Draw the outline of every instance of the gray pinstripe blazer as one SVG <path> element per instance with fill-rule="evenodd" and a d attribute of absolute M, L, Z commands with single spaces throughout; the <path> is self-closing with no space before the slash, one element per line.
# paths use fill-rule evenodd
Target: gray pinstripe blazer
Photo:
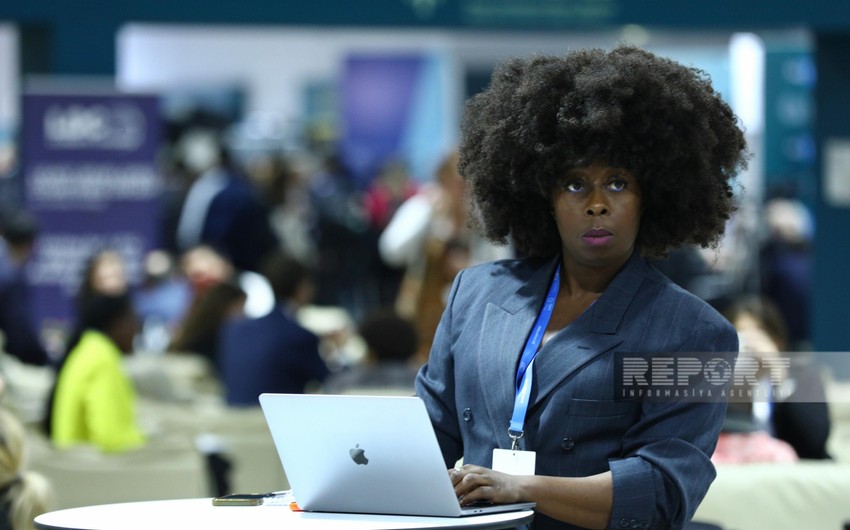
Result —
<path fill-rule="evenodd" d="M 534 363 L 534 382 L 522 442 L 523 447 L 537 452 L 537 475 L 581 477 L 612 470 L 615 500 L 609 528 L 678 528 L 688 522 L 716 474 L 710 461 L 725 412 L 725 403 L 671 402 L 616 398 L 614 352 L 738 352 L 735 328 L 706 303 L 680 288 L 635 254 L 591 307 L 541 348 Z M 541 306 L 557 260 L 509 260 L 485 264 L 462 271 L 455 280 L 428 361 L 417 376 L 416 393 L 425 401 L 448 468 L 462 456 L 465 462 L 491 467 L 493 447 L 510 448 L 507 430 L 514 402 L 516 366 L 524 343 Z M 537 514 L 534 528 L 574 528 Z"/>

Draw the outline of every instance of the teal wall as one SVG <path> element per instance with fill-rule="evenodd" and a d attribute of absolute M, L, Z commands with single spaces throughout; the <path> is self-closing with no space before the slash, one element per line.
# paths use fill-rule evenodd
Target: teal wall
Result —
<path fill-rule="evenodd" d="M 816 232 L 814 265 L 813 320 L 813 338 L 816 349 L 826 351 L 839 351 L 848 352 L 843 356 L 842 373 L 850 379 L 850 271 L 850 207 L 833 205 L 827 200 L 819 186 L 815 210 Z M 817 114 L 815 122 L 815 145 L 822 146 L 830 139 L 850 139 L 850 70 L 847 66 L 850 55 L 850 33 L 823 33 L 816 36 L 815 42 L 816 56 L 815 64 L 818 74 L 815 95 Z M 822 175 L 822 160 L 819 156 L 815 174 Z M 850 172 L 850 167 L 843 170 Z"/>
<path fill-rule="evenodd" d="M 545 31 L 561 31 L 567 29 L 592 29 L 632 24 L 675 29 L 717 29 L 740 30 L 805 27 L 821 31 L 850 31 L 850 11 L 845 0 L 824 0 L 804 2 L 767 0 L 736 1 L 636 0 L 385 0 L 349 1 L 329 0 L 254 2 L 183 0 L 176 2 L 145 0 L 6 0 L 0 4 L 0 19 L 17 22 L 34 32 L 47 32 L 49 72 L 65 74 L 108 74 L 114 72 L 115 60 L 114 40 L 116 32 L 124 22 L 175 23 L 403 27 L 444 27 L 478 29 L 531 29 Z"/>
<path fill-rule="evenodd" d="M 809 208 L 814 208 L 817 189 L 814 171 L 816 156 L 812 127 L 814 116 L 814 94 L 816 75 L 812 53 L 808 46 L 793 43 L 777 45 L 768 43 L 765 50 L 764 183 L 767 192 L 783 190 L 796 194 Z"/>

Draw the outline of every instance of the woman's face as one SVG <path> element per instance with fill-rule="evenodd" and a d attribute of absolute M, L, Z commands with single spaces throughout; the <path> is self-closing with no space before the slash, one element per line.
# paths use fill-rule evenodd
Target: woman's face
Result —
<path fill-rule="evenodd" d="M 127 290 L 127 279 L 122 256 L 116 252 L 107 251 L 99 256 L 91 272 L 91 284 L 92 288 L 95 292 L 112 295 L 116 294 L 120 294 Z"/>
<path fill-rule="evenodd" d="M 612 167 L 602 163 L 596 163 L 589 166 L 571 170 L 564 178 L 561 185 L 553 192 L 552 201 L 555 219 L 562 243 L 562 250 L 565 267 L 618 268 L 624 264 L 634 250 L 642 211 L 640 187 L 632 174 L 625 169 Z"/>

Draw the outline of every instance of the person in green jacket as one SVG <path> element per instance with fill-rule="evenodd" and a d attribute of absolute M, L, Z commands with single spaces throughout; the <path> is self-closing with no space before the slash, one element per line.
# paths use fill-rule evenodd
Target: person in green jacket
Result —
<path fill-rule="evenodd" d="M 130 295 L 126 293 L 115 295 L 96 294 L 88 298 L 81 308 L 81 318 L 77 329 L 69 342 L 67 352 L 59 367 L 54 387 L 49 400 L 45 425 L 52 441 L 59 449 L 89 443 L 106 452 L 119 452 L 139 447 L 145 443 L 145 436 L 136 421 L 135 412 L 136 396 L 132 381 L 124 371 L 121 355 L 132 352 L 133 339 L 138 330 L 138 323 Z"/>

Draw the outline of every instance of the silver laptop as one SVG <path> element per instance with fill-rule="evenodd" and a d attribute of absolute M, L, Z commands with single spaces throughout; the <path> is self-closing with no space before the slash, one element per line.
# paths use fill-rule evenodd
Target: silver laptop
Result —
<path fill-rule="evenodd" d="M 534 503 L 524 503 L 460 507 L 423 402 L 416 397 L 301 394 L 276 394 L 264 393 L 259 399 L 295 500 L 302 510 L 312 511 L 454 517 L 534 508 Z"/>

